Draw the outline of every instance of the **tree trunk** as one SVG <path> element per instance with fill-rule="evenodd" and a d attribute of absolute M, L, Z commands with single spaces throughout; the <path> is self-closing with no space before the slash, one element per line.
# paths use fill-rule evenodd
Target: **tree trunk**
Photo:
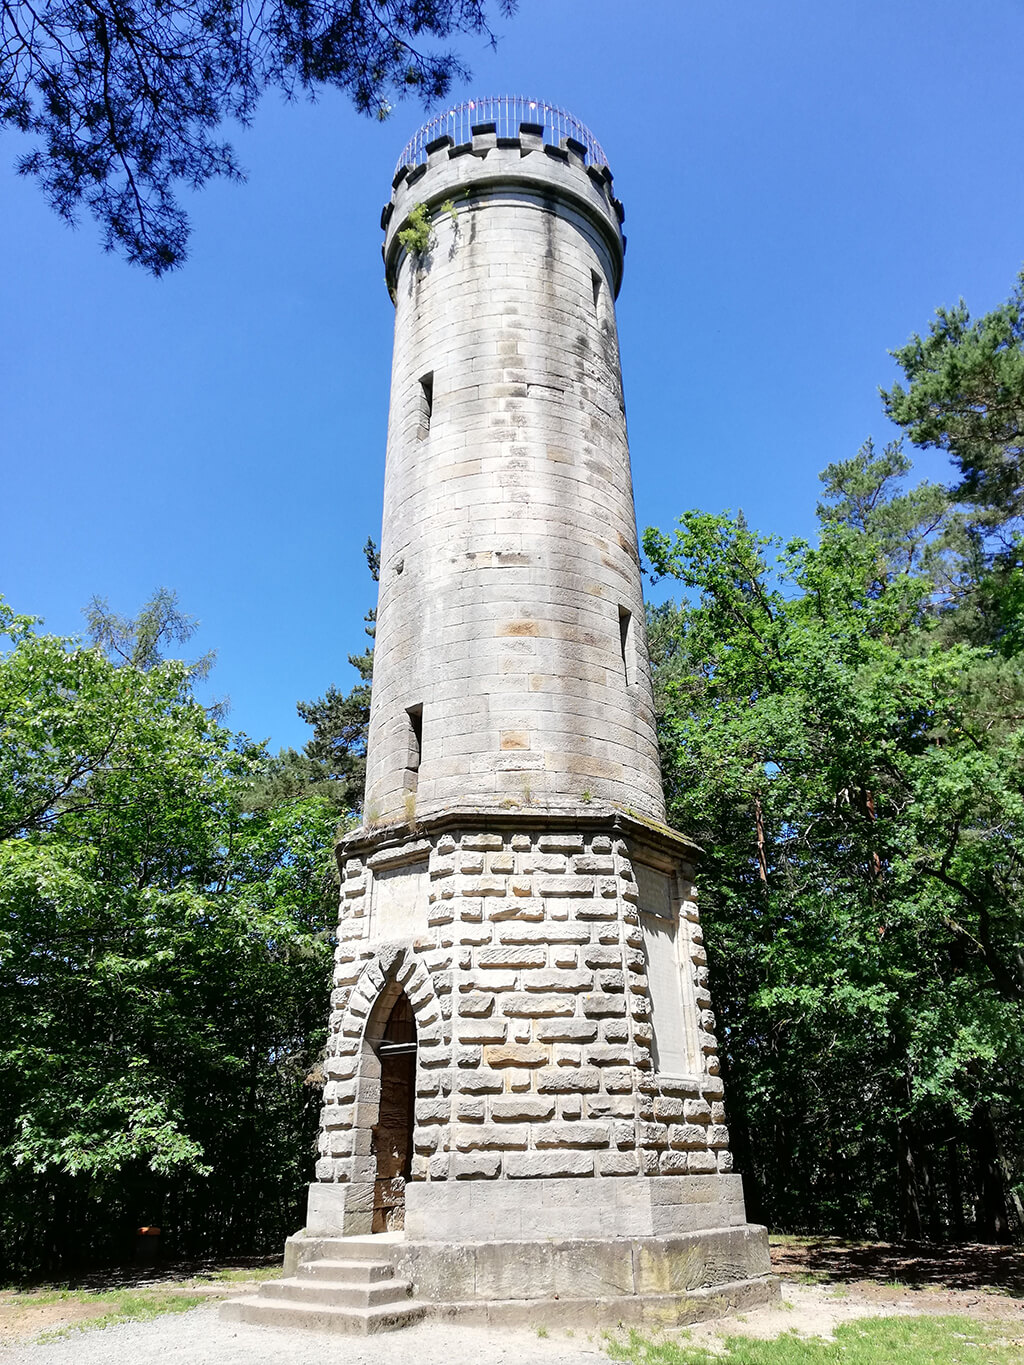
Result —
<path fill-rule="evenodd" d="M 1009 1219 L 994 1127 L 988 1104 L 983 1102 L 976 1106 L 971 1117 L 971 1141 L 974 1154 L 978 1191 L 976 1211 L 976 1234 L 979 1240 L 994 1243 L 1009 1242 Z"/>
<path fill-rule="evenodd" d="M 758 865 L 759 875 L 762 884 L 767 885 L 767 869 L 764 820 L 760 795 L 755 795 L 754 802 Z"/>
<path fill-rule="evenodd" d="M 897 1162 L 899 1179 L 901 1236 L 904 1240 L 917 1241 L 922 1240 L 922 1227 L 916 1166 L 911 1139 L 911 1130 L 909 1119 L 899 1119 L 897 1134 Z"/>
<path fill-rule="evenodd" d="M 964 1216 L 963 1183 L 958 1136 L 954 1136 L 948 1147 L 948 1226 L 950 1240 L 961 1244 L 966 1238 Z"/>

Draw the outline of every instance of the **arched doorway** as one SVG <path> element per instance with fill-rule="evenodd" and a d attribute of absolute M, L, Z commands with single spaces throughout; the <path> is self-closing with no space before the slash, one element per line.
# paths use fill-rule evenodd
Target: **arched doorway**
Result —
<path fill-rule="evenodd" d="M 416 1029 L 412 1007 L 405 993 L 401 991 L 392 1007 L 379 1040 L 372 1043 L 380 1064 L 380 1100 L 378 1118 L 371 1135 L 371 1150 L 376 1162 L 373 1205 L 372 1232 L 398 1231 L 404 1227 L 405 1185 L 410 1177 L 415 1109 Z"/>

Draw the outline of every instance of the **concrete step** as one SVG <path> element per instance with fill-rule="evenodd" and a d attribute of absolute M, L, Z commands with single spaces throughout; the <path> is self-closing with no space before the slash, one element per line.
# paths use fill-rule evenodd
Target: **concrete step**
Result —
<path fill-rule="evenodd" d="M 409 1301 L 411 1281 L 392 1279 L 369 1284 L 340 1281 L 293 1278 L 264 1283 L 259 1294 L 269 1299 L 309 1303 L 323 1303 L 340 1307 L 368 1308 Z"/>
<path fill-rule="evenodd" d="M 296 1271 L 300 1278 L 324 1279 L 354 1283 L 370 1283 L 390 1279 L 394 1273 L 392 1264 L 387 1261 L 317 1259 L 300 1264 Z"/>
<path fill-rule="evenodd" d="M 391 1233 L 382 1233 L 332 1238 L 317 1239 L 318 1245 L 324 1258 L 347 1261 L 352 1260 L 379 1260 L 387 1258 L 389 1246 L 402 1244 L 406 1238 L 403 1231 Z"/>
<path fill-rule="evenodd" d="M 426 1305 L 414 1302 L 367 1308 L 346 1308 L 320 1304 L 299 1303 L 284 1299 L 271 1300 L 258 1295 L 225 1301 L 221 1306 L 221 1315 L 229 1320 L 262 1325 L 288 1328 L 301 1327 L 354 1335 L 368 1335 L 402 1328 L 420 1321 L 426 1313 Z"/>

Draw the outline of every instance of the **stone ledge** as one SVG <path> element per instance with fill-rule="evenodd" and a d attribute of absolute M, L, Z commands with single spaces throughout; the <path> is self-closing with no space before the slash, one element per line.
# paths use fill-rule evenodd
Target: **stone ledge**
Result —
<path fill-rule="evenodd" d="M 677 1174 L 646 1177 L 597 1178 L 592 1175 L 552 1170 L 549 1174 L 538 1170 L 530 1179 L 410 1182 L 406 1188 L 405 1226 L 409 1241 L 453 1242 L 532 1242 L 554 1240 L 611 1240 L 694 1235 L 705 1229 L 727 1229 L 746 1226 L 741 1178 L 734 1174 Z M 594 1159 L 587 1154 L 571 1153 L 577 1159 L 586 1154 L 591 1169 Z"/>
<path fill-rule="evenodd" d="M 778 1297 L 778 1282 L 771 1273 L 766 1228 L 747 1224 L 738 1227 L 706 1229 L 683 1237 L 443 1243 L 390 1236 L 380 1238 L 380 1259 L 390 1259 L 396 1275 L 412 1283 L 414 1296 L 433 1318 L 467 1323 L 571 1325 L 581 1321 L 608 1326 L 620 1321 L 656 1324 L 685 1323 L 768 1302 Z M 302 1262 L 345 1258 L 346 1248 L 358 1244 L 359 1255 L 369 1255 L 378 1238 L 316 1238 L 304 1232 L 287 1241 L 284 1273 L 294 1275 Z"/>
<path fill-rule="evenodd" d="M 631 1296 L 591 1299 L 508 1300 L 488 1302 L 440 1302 L 426 1305 L 425 1320 L 439 1320 L 459 1325 L 578 1327 L 612 1328 L 622 1323 L 652 1327 L 684 1326 L 771 1304 L 780 1298 L 779 1282 L 775 1277 L 767 1276 L 676 1294 Z"/>
<path fill-rule="evenodd" d="M 399 847 L 411 844 L 418 847 L 423 838 L 461 829 L 469 833 L 534 830 L 545 834 L 556 831 L 614 834 L 657 851 L 670 859 L 696 861 L 704 850 L 687 836 L 649 818 L 611 806 L 587 805 L 564 811 L 522 809 L 518 810 L 450 807 L 417 818 L 415 830 L 404 824 L 377 827 L 361 827 L 344 836 L 335 847 L 339 862 L 352 857 L 396 849 L 395 860 L 401 861 L 404 854 L 396 852 Z"/>

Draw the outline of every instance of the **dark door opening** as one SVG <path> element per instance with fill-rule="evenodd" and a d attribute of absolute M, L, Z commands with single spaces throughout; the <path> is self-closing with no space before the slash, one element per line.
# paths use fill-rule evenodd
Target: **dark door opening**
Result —
<path fill-rule="evenodd" d="M 415 1020 L 410 1002 L 403 991 L 398 997 L 388 1018 L 381 1040 L 376 1047 L 381 1066 L 381 1091 L 378 1121 L 372 1132 L 371 1150 L 376 1159 L 372 1232 L 398 1231 L 404 1228 L 405 1186 L 410 1176 L 412 1155 L 415 1105 L 416 1038 Z"/>

